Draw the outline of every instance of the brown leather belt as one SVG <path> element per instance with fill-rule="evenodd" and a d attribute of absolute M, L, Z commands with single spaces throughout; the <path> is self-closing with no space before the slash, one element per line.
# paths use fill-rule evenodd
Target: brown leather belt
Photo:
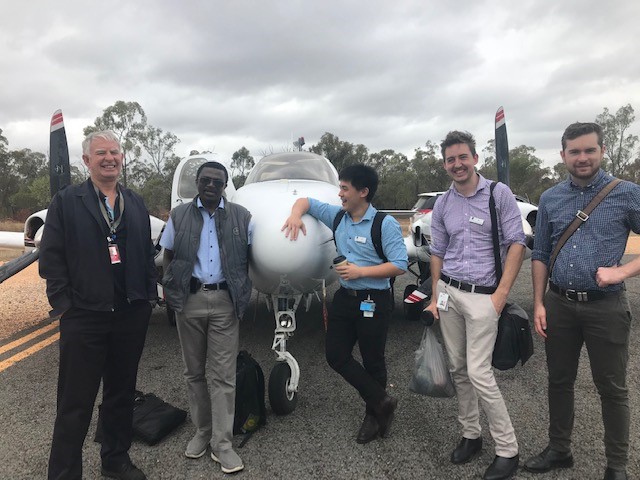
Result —
<path fill-rule="evenodd" d="M 578 291 L 571 289 L 564 289 L 549 281 L 549 289 L 571 301 L 582 302 L 597 301 L 610 296 L 619 294 L 621 290 L 615 291 L 604 291 L 594 290 Z"/>
<path fill-rule="evenodd" d="M 374 295 L 379 294 L 383 292 L 389 292 L 389 289 L 371 289 L 357 290 L 351 289 L 344 287 L 339 287 L 349 296 L 354 297 L 363 298 L 369 295 Z"/>
<path fill-rule="evenodd" d="M 481 286 L 470 284 L 453 279 L 442 273 L 441 272 L 440 279 L 449 285 L 464 291 L 472 293 L 487 294 L 492 294 L 496 291 L 496 287 Z"/>

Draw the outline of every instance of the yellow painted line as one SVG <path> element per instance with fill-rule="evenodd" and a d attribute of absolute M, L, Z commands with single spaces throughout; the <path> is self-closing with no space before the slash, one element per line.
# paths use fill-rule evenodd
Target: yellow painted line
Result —
<path fill-rule="evenodd" d="M 1 362 L 0 363 L 0 372 L 1 372 L 12 366 L 16 363 L 39 351 L 54 342 L 58 340 L 60 336 L 59 332 L 56 332 L 55 334 L 47 338 L 25 350 L 24 350 Z"/>
<path fill-rule="evenodd" d="M 54 322 L 31 333 L 12 342 L 2 346 L 0 346 L 0 355 L 19 346 L 57 327 L 59 322 L 55 320 Z"/>

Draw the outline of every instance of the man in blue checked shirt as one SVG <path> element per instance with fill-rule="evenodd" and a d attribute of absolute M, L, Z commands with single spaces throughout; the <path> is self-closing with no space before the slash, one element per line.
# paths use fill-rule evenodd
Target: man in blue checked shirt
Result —
<path fill-rule="evenodd" d="M 441 145 L 444 169 L 453 181 L 449 190 L 439 198 L 434 206 L 431 224 L 432 243 L 431 271 L 434 296 L 427 308 L 439 321 L 451 365 L 452 377 L 456 386 L 459 410 L 458 420 L 462 427 L 462 438 L 450 457 L 453 464 L 467 463 L 480 453 L 482 445 L 479 405 L 481 400 L 495 444 L 495 458 L 483 475 L 485 480 L 498 480 L 510 478 L 517 469 L 519 461 L 519 447 L 506 405 L 497 384 L 491 365 L 492 354 L 496 339 L 499 317 L 523 261 L 525 241 L 521 217 L 515 198 L 507 185 L 498 182 L 493 192 L 496 205 L 503 274 L 498 282 L 493 251 L 492 226 L 489 205 L 491 183 L 474 170 L 478 160 L 473 136 L 467 132 L 453 131 L 448 133 Z"/>
<path fill-rule="evenodd" d="M 408 267 L 408 260 L 399 222 L 389 215 L 383 218 L 381 228 L 381 243 L 386 260 L 379 257 L 372 240 L 372 225 L 377 211 L 370 203 L 377 189 L 378 177 L 373 168 L 360 164 L 345 167 L 339 174 L 341 207 L 320 202 L 314 199 L 302 198 L 296 201 L 283 227 L 286 236 L 293 240 L 297 239 L 299 231 L 307 232 L 301 217 L 307 212 L 330 228 L 341 209 L 346 211 L 334 233 L 338 252 L 346 257 L 348 263 L 336 266 L 341 286 L 334 296 L 329 318 L 326 340 L 326 356 L 328 364 L 356 389 L 366 404 L 365 417 L 356 438 L 357 442 L 363 444 L 387 435 L 397 406 L 397 399 L 386 393 L 387 373 L 385 358 L 386 336 L 393 306 L 390 288 L 390 278 L 403 274 Z M 352 350 L 357 341 L 363 361 L 362 365 L 352 357 Z"/>
<path fill-rule="evenodd" d="M 626 480 L 629 439 L 629 410 L 626 377 L 631 316 L 623 280 L 640 273 L 640 256 L 625 265 L 620 265 L 630 230 L 640 233 L 640 186 L 630 182 L 623 182 L 614 187 L 559 251 L 549 279 L 549 260 L 559 238 L 572 221 L 613 178 L 600 169 L 605 151 L 602 128 L 594 123 L 573 123 L 563 133 L 561 156 L 569 174 L 568 179 L 543 193 L 538 211 L 534 249 L 532 255 L 532 276 L 534 292 L 534 322 L 537 333 L 544 338 L 548 366 L 549 444 L 543 451 L 525 462 L 525 469 L 532 472 L 545 472 L 553 469 L 572 467 L 574 462 L 571 451 L 571 436 L 574 420 L 574 386 L 582 344 L 587 344 L 593 379 L 601 399 L 605 434 L 604 439 L 607 464 L 604 480 Z"/>

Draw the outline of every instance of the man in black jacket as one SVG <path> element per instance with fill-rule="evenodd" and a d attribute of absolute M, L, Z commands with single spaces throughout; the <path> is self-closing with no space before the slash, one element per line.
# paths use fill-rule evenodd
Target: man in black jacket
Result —
<path fill-rule="evenodd" d="M 117 137 L 110 131 L 92 133 L 83 141 L 83 158 L 91 177 L 84 183 L 67 187 L 55 195 L 48 210 L 40 251 L 40 275 L 47 280 L 47 296 L 52 307 L 51 316 L 60 315 L 60 359 L 57 398 L 57 409 L 48 474 L 49 479 L 82 479 L 82 447 L 89 425 L 99 385 L 103 380 L 103 398 L 101 412 L 103 431 L 101 453 L 103 474 L 111 478 L 131 480 L 144 480 L 145 476 L 130 460 L 128 451 L 131 444 L 133 404 L 138 365 L 144 344 L 151 308 L 157 296 L 149 215 L 141 197 L 117 184 L 123 156 Z"/>

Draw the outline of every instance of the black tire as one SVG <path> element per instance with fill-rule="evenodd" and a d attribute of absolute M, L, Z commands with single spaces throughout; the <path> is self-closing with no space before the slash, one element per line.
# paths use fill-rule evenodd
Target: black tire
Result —
<path fill-rule="evenodd" d="M 410 304 L 404 302 L 404 299 L 418 287 L 416 285 L 410 284 L 405 287 L 403 298 L 403 304 L 404 316 L 406 320 L 411 321 L 418 321 L 420 318 L 420 314 L 424 307 L 424 301 L 416 303 Z"/>
<path fill-rule="evenodd" d="M 270 404 L 273 412 L 278 415 L 285 415 L 294 411 L 297 405 L 298 397 L 297 392 L 288 392 L 287 388 L 290 382 L 291 376 L 291 370 L 288 364 L 284 361 L 280 361 L 275 364 L 271 372 L 269 379 L 268 391 Z"/>
<path fill-rule="evenodd" d="M 169 325 L 175 327 L 176 325 L 176 318 L 175 311 L 173 311 L 167 304 L 166 308 L 167 318 Z"/>

